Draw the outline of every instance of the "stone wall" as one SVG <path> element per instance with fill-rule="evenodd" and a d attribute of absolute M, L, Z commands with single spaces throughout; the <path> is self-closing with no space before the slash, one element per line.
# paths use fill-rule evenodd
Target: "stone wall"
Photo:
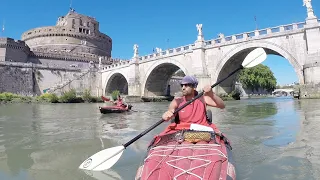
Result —
<path fill-rule="evenodd" d="M 74 75 L 73 78 L 71 78 L 55 90 L 53 93 L 60 95 L 64 92 L 71 90 L 71 89 L 75 89 L 77 93 L 77 95 L 82 95 L 85 90 L 90 90 L 92 96 L 98 96 L 98 85 L 97 83 L 99 78 L 96 70 L 91 69 L 91 70 L 86 71 L 81 73 L 81 74 Z"/>
<path fill-rule="evenodd" d="M 28 56 L 30 52 L 30 51 L 29 47 L 25 44 L 25 42 L 19 40 L 15 40 L 11 38 L 0 38 L 0 61 L 8 61 L 23 62 L 27 62 Z"/>
<path fill-rule="evenodd" d="M 35 81 L 34 82 L 35 76 L 35 75 L 32 69 L 33 68 L 24 68 L 16 67 L 4 66 L 0 66 L 0 93 L 3 92 L 10 92 L 18 94 L 27 95 L 32 95 L 35 93 L 40 93 L 40 92 Z"/>
<path fill-rule="evenodd" d="M 0 65 L 0 92 L 10 92 L 25 95 L 40 95 L 48 91 L 60 95 L 63 91 L 67 91 L 73 88 L 80 94 L 86 89 L 90 89 L 93 94 L 96 94 L 97 86 L 97 78 L 99 78 L 97 75 L 97 71 L 94 67 L 81 71 L 81 69 L 71 68 L 60 68 L 48 67 L 40 65 L 21 63 L 16 63 L 2 62 Z"/>
<path fill-rule="evenodd" d="M 299 98 L 302 99 L 319 99 L 320 97 L 320 84 L 313 84 L 311 85 L 300 85 L 295 88 L 299 93 Z"/>

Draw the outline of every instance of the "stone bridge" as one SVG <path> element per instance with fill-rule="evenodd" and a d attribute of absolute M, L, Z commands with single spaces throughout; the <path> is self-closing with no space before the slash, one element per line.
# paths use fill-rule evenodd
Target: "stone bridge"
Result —
<path fill-rule="evenodd" d="M 295 91 L 294 89 L 276 89 L 271 93 L 274 94 L 281 92 L 279 93 L 284 92 L 288 94 L 289 94 Z"/>
<path fill-rule="evenodd" d="M 199 79 L 199 84 L 198 88 L 202 88 L 206 84 L 212 84 L 218 80 L 226 76 L 241 64 L 247 54 L 256 47 L 263 47 L 267 53 L 281 56 L 288 60 L 294 69 L 297 75 L 300 84 L 316 84 L 320 82 L 320 69 L 318 61 L 320 58 L 320 24 L 317 18 L 309 15 L 305 22 L 296 23 L 263 29 L 227 36 L 220 34 L 218 39 L 205 40 L 202 31 L 202 25 L 197 25 L 198 35 L 197 39 L 195 43 L 163 51 L 158 49 L 157 53 L 145 55 L 138 55 L 138 45 L 134 45 L 134 57 L 129 61 L 125 61 L 107 66 L 103 67 L 100 71 L 101 75 L 101 85 L 99 88 L 101 94 L 108 94 L 117 89 L 123 93 L 132 96 L 158 96 L 165 95 L 171 77 L 178 69 L 182 70 L 185 75 L 194 75 Z M 214 89 L 216 93 L 227 93 L 233 90 L 235 81 L 236 74 Z"/>

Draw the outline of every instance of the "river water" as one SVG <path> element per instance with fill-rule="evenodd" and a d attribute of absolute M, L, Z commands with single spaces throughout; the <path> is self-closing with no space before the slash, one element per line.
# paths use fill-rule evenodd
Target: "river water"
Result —
<path fill-rule="evenodd" d="M 78 167 L 86 158 L 103 149 L 123 144 L 159 120 L 162 114 L 167 108 L 168 102 L 156 103 L 133 103 L 133 109 L 137 111 L 121 114 L 115 114 L 101 115 L 97 107 L 104 104 L 14 104 L 0 105 L 0 180 L 7 180 L 121 180 L 134 179 L 135 173 L 145 154 L 148 144 L 152 137 L 163 130 L 168 124 L 164 123 L 128 147 L 118 162 L 114 165 L 110 171 L 92 173 L 80 171 Z M 213 120 L 217 125 L 227 136 L 232 143 L 234 157 L 236 162 L 237 174 L 237 179 L 249 180 L 254 179 L 264 180 L 277 179 L 306 179 L 310 180 L 320 178 L 320 142 L 318 138 L 320 134 L 320 100 L 298 100 L 290 98 L 267 98 L 265 99 L 251 99 L 236 101 L 227 101 L 225 110 L 213 109 Z"/>

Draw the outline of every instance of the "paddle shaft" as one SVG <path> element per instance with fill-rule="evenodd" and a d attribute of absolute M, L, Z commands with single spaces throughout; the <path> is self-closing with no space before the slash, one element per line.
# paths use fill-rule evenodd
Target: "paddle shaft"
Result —
<path fill-rule="evenodd" d="M 150 131 L 157 127 L 158 126 L 162 123 L 166 121 L 162 119 L 155 124 L 144 131 L 128 142 L 123 145 L 125 148 L 132 144 L 134 142 L 139 139 Z M 204 94 L 204 91 L 203 91 L 200 93 L 192 99 L 175 110 L 173 114 L 175 114 L 179 112 L 181 110 L 188 105 L 193 102 Z M 244 68 L 241 64 L 241 67 L 238 68 L 232 72 L 226 77 L 220 80 L 211 86 L 211 88 L 212 88 L 216 86 L 231 76 L 238 71 Z"/>

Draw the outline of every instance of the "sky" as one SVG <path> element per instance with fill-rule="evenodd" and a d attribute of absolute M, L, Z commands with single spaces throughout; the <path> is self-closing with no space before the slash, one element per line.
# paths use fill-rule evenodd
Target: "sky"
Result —
<path fill-rule="evenodd" d="M 194 43 L 197 37 L 197 33 L 196 24 L 203 24 L 203 32 L 205 40 L 215 39 L 220 32 L 227 36 L 255 30 L 256 26 L 260 29 L 299 22 L 303 22 L 307 16 L 306 7 L 303 7 L 303 0 L 266 0 L 262 1 L 252 0 L 241 1 L 237 0 L 226 0 L 222 1 L 212 0 L 200 0 L 196 1 L 186 0 L 163 0 L 159 1 L 151 0 L 83 0 L 14 0 L 1 0 L 0 5 L 0 19 L 6 28 L 2 35 L 16 39 L 21 39 L 21 34 L 30 29 L 43 26 L 51 26 L 55 25 L 58 17 L 67 14 L 71 3 L 73 8 L 79 13 L 95 17 L 100 23 L 100 31 L 110 36 L 113 40 L 112 57 L 116 58 L 129 59 L 133 56 L 133 44 L 139 44 L 139 54 L 144 55 L 152 53 L 154 47 L 158 47 L 162 49 L 173 48 Z M 297 81 L 297 76 L 291 64 L 284 58 L 270 55 L 264 64 L 270 67 L 278 81 L 278 84 L 285 84 L 292 83 Z M 312 4 L 316 15 L 320 15 L 320 1 L 313 0 Z M 256 23 L 254 18 L 256 15 Z"/>

